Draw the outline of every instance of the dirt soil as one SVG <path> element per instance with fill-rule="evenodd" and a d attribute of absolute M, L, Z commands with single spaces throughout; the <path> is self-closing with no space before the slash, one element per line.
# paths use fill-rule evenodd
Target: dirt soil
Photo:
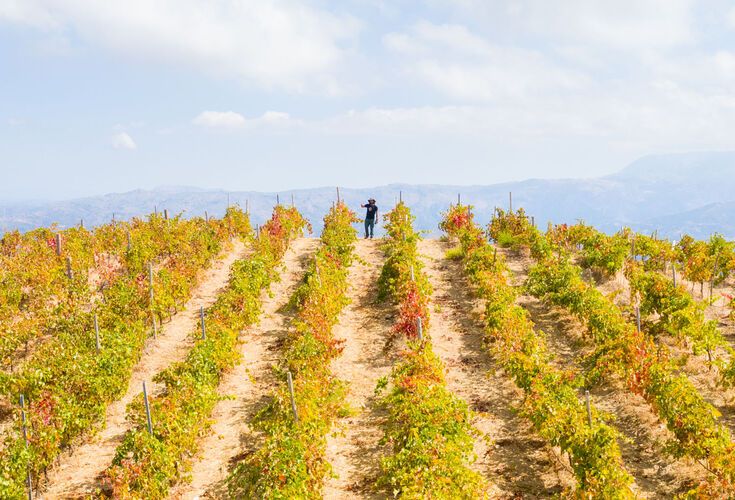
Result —
<path fill-rule="evenodd" d="M 657 336 L 655 340 L 669 350 L 671 356 L 679 361 L 681 366 L 681 373 L 686 375 L 705 400 L 715 406 L 722 416 L 722 422 L 730 429 L 731 433 L 735 433 L 735 388 L 724 388 L 720 383 L 720 376 L 718 368 L 709 366 L 706 354 L 694 355 L 690 343 L 685 339 L 681 339 L 668 335 Z M 619 275 L 609 279 L 602 279 L 595 283 L 597 289 L 610 296 L 615 297 L 616 304 L 625 308 L 630 308 L 630 289 L 628 281 L 621 272 Z M 705 299 L 705 319 L 717 321 L 719 329 L 725 340 L 731 347 L 735 348 L 735 325 L 729 315 L 729 309 L 717 304 L 707 304 Z M 730 362 L 731 355 L 723 349 L 717 349 L 715 353 L 716 358 L 726 362 Z M 643 326 L 644 332 L 648 323 L 655 322 L 658 318 L 643 318 Z M 702 301 L 697 285 L 692 296 L 696 301 Z M 714 294 L 723 293 L 729 289 L 724 286 L 716 290 Z M 687 290 L 691 293 L 691 287 L 687 285 Z M 705 293 L 707 299 L 708 295 L 708 289 Z M 631 316 L 630 321 L 635 321 Z"/>
<path fill-rule="evenodd" d="M 493 498 L 549 498 L 574 485 L 574 479 L 558 449 L 554 449 L 536 434 L 528 420 L 519 415 L 516 409 L 521 405 L 523 394 L 507 376 L 483 346 L 482 302 L 474 298 L 474 293 L 464 277 L 461 263 L 443 258 L 450 245 L 438 240 L 426 240 L 419 244 L 426 265 L 425 270 L 434 289 L 432 309 L 432 338 L 435 350 L 447 367 L 446 379 L 449 389 L 469 403 L 476 415 L 473 423 L 483 436 L 475 441 L 477 460 L 472 466 L 485 477 L 491 485 L 490 494 Z"/>
<path fill-rule="evenodd" d="M 145 348 L 142 357 L 134 369 L 125 395 L 119 400 L 109 405 L 107 409 L 104 428 L 86 442 L 64 453 L 49 472 L 42 498 L 78 498 L 93 494 L 101 489 L 100 476 L 111 463 L 116 449 L 130 425 L 125 419 L 127 406 L 142 390 L 142 382 L 146 381 L 152 394 L 157 389 L 151 381 L 153 376 L 175 362 L 183 360 L 193 344 L 190 335 L 199 320 L 199 307 L 208 307 L 213 304 L 219 291 L 227 284 L 230 268 L 235 261 L 246 254 L 246 246 L 237 240 L 231 249 L 224 252 L 204 274 L 184 310 L 173 316 L 172 320 L 160 329 L 156 339 L 151 338 Z"/>
<path fill-rule="evenodd" d="M 673 437 L 643 398 L 630 392 L 619 380 L 609 380 L 590 388 L 590 400 L 595 407 L 608 415 L 607 421 L 623 436 L 619 443 L 625 468 L 636 479 L 632 489 L 642 498 L 670 498 L 685 491 L 705 478 L 706 472 L 702 467 L 686 459 L 676 460 L 667 456 L 664 447 L 665 442 Z M 529 295 L 522 295 L 517 302 L 528 311 L 537 330 L 545 333 L 548 348 L 555 364 L 564 369 L 573 369 L 580 373 L 584 371 L 583 360 L 592 350 L 591 343 L 584 338 L 584 326 L 577 320 L 562 309 L 545 303 Z M 513 276 L 513 284 L 520 285 L 525 282 L 529 268 L 535 263 L 529 257 L 503 251 Z M 620 290 L 622 294 L 628 293 L 625 278 L 617 275 L 600 288 L 607 294 Z"/>
<path fill-rule="evenodd" d="M 198 454 L 194 461 L 190 475 L 190 482 L 180 484 L 172 490 L 170 497 L 183 499 L 206 498 L 226 498 L 225 480 L 231 467 L 243 451 L 242 437 L 249 434 L 248 424 L 267 398 L 275 382 L 271 367 L 278 362 L 278 344 L 285 336 L 289 314 L 282 310 L 302 277 L 305 267 L 319 243 L 317 239 L 301 238 L 294 241 L 284 257 L 284 264 L 280 281 L 272 285 L 270 293 L 264 292 L 264 307 L 259 324 L 242 332 L 240 349 L 243 359 L 221 382 L 219 392 L 225 399 L 218 402 L 213 411 L 211 432 L 201 440 Z"/>
<path fill-rule="evenodd" d="M 432 322 L 430 331 L 435 351 L 445 364 L 448 388 L 467 402 L 476 414 L 472 423 L 480 433 L 474 443 L 477 459 L 471 466 L 489 480 L 492 498 L 549 498 L 572 484 L 571 477 L 549 447 L 534 434 L 529 424 L 514 412 L 514 405 L 520 404 L 521 393 L 500 373 L 482 347 L 482 330 L 478 307 L 461 276 L 458 264 L 444 260 L 447 244 L 435 240 L 420 242 L 419 250 L 434 291 L 431 306 Z M 349 403 L 357 412 L 345 419 L 328 441 L 327 458 L 333 467 L 334 477 L 327 482 L 324 492 L 325 499 L 358 498 L 386 498 L 390 492 L 377 491 L 373 485 L 379 472 L 380 457 L 391 451 L 379 444 L 385 414 L 376 404 L 374 391 L 378 378 L 388 374 L 403 343 L 400 339 L 391 343 L 388 335 L 394 320 L 395 311 L 389 306 L 374 303 L 374 284 L 380 272 L 381 253 L 373 242 L 359 242 L 358 255 L 369 265 L 365 268 L 357 264 L 351 272 L 351 305 L 346 309 L 336 330 L 337 338 L 346 338 L 345 351 L 333 364 L 334 374 L 350 383 Z"/>
<path fill-rule="evenodd" d="M 333 476 L 326 482 L 323 494 L 325 499 L 372 498 L 385 498 L 384 492 L 377 492 L 373 486 L 379 473 L 380 457 L 390 451 L 378 443 L 384 434 L 381 427 L 385 417 L 385 411 L 379 407 L 375 392 L 379 378 L 387 376 L 396 359 L 396 349 L 388 341 L 393 323 L 394 310 L 390 304 L 377 302 L 377 282 L 384 259 L 377 240 L 358 240 L 356 247 L 357 259 L 350 270 L 348 295 L 351 301 L 342 314 L 339 322 L 334 330 L 335 338 L 344 340 L 344 349 L 341 355 L 332 362 L 332 370 L 336 377 L 349 383 L 347 401 L 352 411 L 349 416 L 341 420 L 332 434 L 328 437 L 326 457 L 333 468 Z"/>

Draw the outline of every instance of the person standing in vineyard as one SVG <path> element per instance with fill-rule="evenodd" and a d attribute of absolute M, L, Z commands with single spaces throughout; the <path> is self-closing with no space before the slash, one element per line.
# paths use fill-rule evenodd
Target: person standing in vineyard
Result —
<path fill-rule="evenodd" d="M 375 199 L 369 198 L 367 205 L 361 205 L 361 208 L 366 208 L 365 225 L 365 239 L 369 238 L 373 239 L 374 226 L 377 219 L 378 209 Z"/>

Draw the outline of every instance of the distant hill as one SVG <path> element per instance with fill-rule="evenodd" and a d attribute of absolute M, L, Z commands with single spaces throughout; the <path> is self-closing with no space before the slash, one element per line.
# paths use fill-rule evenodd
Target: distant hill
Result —
<path fill-rule="evenodd" d="M 488 221 L 495 206 L 508 207 L 510 191 L 514 207 L 522 206 L 541 224 L 548 222 L 573 222 L 580 218 L 606 231 L 613 231 L 625 225 L 647 232 L 658 230 L 659 234 L 677 237 L 683 232 L 702 238 L 718 232 L 735 239 L 735 152 L 703 152 L 648 156 L 634 162 L 616 174 L 591 179 L 532 179 L 524 181 L 483 186 L 414 185 L 398 184 L 361 189 L 340 188 L 341 196 L 360 213 L 359 204 L 371 196 L 377 199 L 379 207 L 385 212 L 393 206 L 400 193 L 417 217 L 417 227 L 436 234 L 441 212 L 460 195 L 462 202 L 475 205 L 479 221 Z M 113 217 L 124 219 L 166 209 L 172 214 L 183 212 L 185 216 L 209 214 L 221 216 L 228 202 L 245 207 L 247 201 L 255 223 L 265 220 L 278 195 L 282 203 L 291 203 L 291 197 L 319 231 L 321 218 L 336 197 L 336 188 L 329 187 L 269 193 L 216 190 L 168 186 L 150 190 L 142 190 L 57 202 L 0 203 L 0 228 L 26 230 L 55 222 L 63 227 L 78 224 L 82 218 L 87 226 L 108 222 Z"/>

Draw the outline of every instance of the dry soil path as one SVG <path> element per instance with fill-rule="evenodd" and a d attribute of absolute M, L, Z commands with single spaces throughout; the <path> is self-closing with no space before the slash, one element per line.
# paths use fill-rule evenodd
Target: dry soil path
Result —
<path fill-rule="evenodd" d="M 249 423 L 270 393 L 274 380 L 271 368 L 279 359 L 279 344 L 285 336 L 289 315 L 283 309 L 303 275 L 305 267 L 319 243 L 318 239 L 300 238 L 292 243 L 284 258 L 283 270 L 280 281 L 272 285 L 270 293 L 264 291 L 264 306 L 259 324 L 243 332 L 240 350 L 244 360 L 222 379 L 218 393 L 227 397 L 216 404 L 212 415 L 213 425 L 209 434 L 201 440 L 198 454 L 193 464 L 190 483 L 181 484 L 172 490 L 170 497 L 183 499 L 206 498 L 228 498 L 224 482 L 232 465 L 246 448 L 242 438 L 250 434 Z"/>
<path fill-rule="evenodd" d="M 379 378 L 388 374 L 395 360 L 395 350 L 387 344 L 392 326 L 394 313 L 389 303 L 377 304 L 377 282 L 384 258 L 378 240 L 358 240 L 356 247 L 357 258 L 350 270 L 348 295 L 351 302 L 344 310 L 334 331 L 335 338 L 344 340 L 344 349 L 341 355 L 332 362 L 332 370 L 336 377 L 349 383 L 348 403 L 353 413 L 341 421 L 327 440 L 327 461 L 332 464 L 334 476 L 328 480 L 323 493 L 325 499 L 372 498 L 383 498 L 372 488 L 379 470 L 379 462 L 384 449 L 379 443 L 383 433 L 381 425 L 385 413 L 378 407 L 374 392 Z"/>
<path fill-rule="evenodd" d="M 611 380 L 590 389 L 591 400 L 596 408 L 612 416 L 607 422 L 619 431 L 622 437 L 619 443 L 625 468 L 635 479 L 634 491 L 642 498 L 670 498 L 685 491 L 694 483 L 704 478 L 704 471 L 700 466 L 691 464 L 686 459 L 676 460 L 669 457 L 663 447 L 665 441 L 672 438 L 671 434 L 659 420 L 643 398 L 630 392 L 621 381 Z M 537 330 L 545 333 L 548 350 L 554 357 L 553 362 L 562 369 L 572 369 L 580 372 L 584 370 L 583 359 L 594 351 L 584 337 L 584 326 L 562 309 L 552 306 L 529 295 L 521 295 L 517 303 L 526 309 Z M 526 281 L 529 268 L 535 263 L 528 257 L 511 252 L 501 251 L 507 260 L 514 284 L 521 285 Z M 617 284 L 604 292 L 610 293 L 615 288 L 624 285 L 624 280 L 616 279 Z"/>
<path fill-rule="evenodd" d="M 59 465 L 49 471 L 47 486 L 41 498 L 77 498 L 92 494 L 100 489 L 99 479 L 104 470 L 110 465 L 117 447 L 130 426 L 125 417 L 127 405 L 142 391 L 142 381 L 150 382 L 153 376 L 174 362 L 183 360 L 193 344 L 189 335 L 197 322 L 200 307 L 208 307 L 214 303 L 219 292 L 227 283 L 232 264 L 247 253 L 245 245 L 237 239 L 231 249 L 218 258 L 210 269 L 206 270 L 184 310 L 173 316 L 172 320 L 161 328 L 156 339 L 150 339 L 144 350 L 142 357 L 133 370 L 126 393 L 121 399 L 109 405 L 107 409 L 104 428 L 87 442 L 60 456 Z M 151 384 L 151 391 L 156 388 Z"/>
<path fill-rule="evenodd" d="M 493 484 L 492 496 L 507 497 L 549 497 L 574 484 L 573 478 L 559 462 L 555 454 L 535 432 L 527 420 L 518 415 L 513 409 L 521 404 L 522 394 L 489 355 L 483 345 L 482 306 L 475 298 L 466 280 L 460 263 L 446 259 L 445 254 L 450 247 L 447 243 L 437 240 L 423 240 L 419 245 L 426 273 L 433 288 L 431 333 L 434 349 L 447 367 L 446 379 L 448 387 L 453 393 L 465 400 L 476 413 L 473 424 L 487 439 L 475 439 L 476 462 L 472 466 Z"/>
<path fill-rule="evenodd" d="M 722 387 L 720 371 L 707 363 L 707 354 L 694 355 L 689 341 L 667 334 L 655 336 L 655 341 L 665 346 L 673 358 L 681 360 L 680 372 L 686 375 L 705 400 L 712 404 L 722 414 L 721 420 L 729 429 L 731 433 L 735 433 L 735 387 Z M 630 300 L 630 286 L 628 281 L 622 273 L 612 278 L 603 278 L 594 283 L 597 289 L 609 296 L 615 297 L 616 304 L 624 308 L 629 308 Z M 705 319 L 717 321 L 717 326 L 725 340 L 731 347 L 735 347 L 735 325 L 729 315 L 728 311 L 716 305 L 708 305 L 705 300 Z M 715 352 L 716 358 L 727 363 L 731 360 L 731 356 L 727 350 L 718 347 Z M 644 318 L 643 328 L 647 328 L 649 319 Z M 695 301 L 701 301 L 696 295 L 692 295 Z M 632 324 L 635 319 L 631 316 L 629 320 Z M 696 293 L 700 292 L 697 286 Z"/>

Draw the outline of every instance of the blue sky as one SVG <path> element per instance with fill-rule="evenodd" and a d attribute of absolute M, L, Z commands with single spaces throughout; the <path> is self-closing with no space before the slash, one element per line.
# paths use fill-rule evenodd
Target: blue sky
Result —
<path fill-rule="evenodd" d="M 66 198 L 164 185 L 190 185 L 249 190 L 275 190 L 328 185 L 367 186 L 397 182 L 420 183 L 484 184 L 535 177 L 586 177 L 609 174 L 645 153 L 735 149 L 735 6 L 727 1 L 649 0 L 535 0 L 319 1 L 213 0 L 128 0 L 119 3 L 90 0 L 0 0 L 0 199 Z"/>

